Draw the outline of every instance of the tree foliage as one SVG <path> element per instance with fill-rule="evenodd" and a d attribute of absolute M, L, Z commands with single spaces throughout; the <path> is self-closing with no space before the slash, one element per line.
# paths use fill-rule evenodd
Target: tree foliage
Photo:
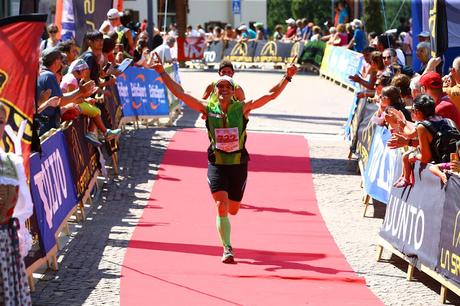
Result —
<path fill-rule="evenodd" d="M 373 32 L 382 33 L 384 28 L 384 22 L 382 14 L 381 5 L 381 0 L 364 0 L 364 12 L 365 12 L 363 17 L 364 25 L 366 32 Z"/>

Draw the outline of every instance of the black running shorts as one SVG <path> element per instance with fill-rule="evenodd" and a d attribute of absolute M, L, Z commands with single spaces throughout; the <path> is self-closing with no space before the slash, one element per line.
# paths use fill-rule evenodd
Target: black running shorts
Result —
<path fill-rule="evenodd" d="M 230 200 L 238 202 L 242 200 L 246 184 L 247 174 L 247 163 L 235 165 L 217 165 L 209 163 L 208 166 L 208 181 L 210 188 L 212 194 L 218 191 L 226 191 Z"/>

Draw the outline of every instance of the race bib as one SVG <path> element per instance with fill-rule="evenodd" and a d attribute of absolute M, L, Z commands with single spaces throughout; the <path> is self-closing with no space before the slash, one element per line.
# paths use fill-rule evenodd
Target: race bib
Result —
<path fill-rule="evenodd" d="M 238 128 L 216 128 L 215 130 L 216 144 L 216 148 L 225 152 L 231 152 L 238 151 L 239 149 L 239 139 Z"/>

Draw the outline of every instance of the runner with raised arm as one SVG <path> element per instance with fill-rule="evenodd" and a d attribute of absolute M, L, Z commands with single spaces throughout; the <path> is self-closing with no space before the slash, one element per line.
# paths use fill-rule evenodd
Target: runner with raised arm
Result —
<path fill-rule="evenodd" d="M 208 181 L 217 209 L 216 226 L 224 248 L 222 263 L 234 263 L 234 255 L 230 239 L 231 227 L 228 214 L 237 215 L 245 188 L 248 168 L 249 155 L 245 147 L 246 137 L 246 129 L 249 114 L 253 110 L 261 107 L 277 97 L 291 80 L 297 71 L 297 67 L 291 63 L 281 81 L 271 89 L 269 93 L 257 99 L 248 102 L 238 101 L 234 98 L 234 81 L 228 76 L 223 76 L 216 81 L 215 96 L 207 101 L 196 98 L 184 92 L 183 88 L 178 84 L 166 73 L 159 57 L 155 54 L 151 66 L 159 73 L 168 89 L 178 98 L 194 110 L 206 114 L 206 125 L 210 142 L 208 150 Z"/>

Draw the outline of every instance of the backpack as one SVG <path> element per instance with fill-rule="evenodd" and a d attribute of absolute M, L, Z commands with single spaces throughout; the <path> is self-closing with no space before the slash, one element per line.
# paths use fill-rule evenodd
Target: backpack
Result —
<path fill-rule="evenodd" d="M 425 120 L 420 123 L 431 133 L 433 137 L 432 141 L 430 145 L 432 156 L 433 161 L 436 163 L 445 163 L 450 161 L 450 153 L 454 153 L 457 151 L 456 144 L 457 141 L 460 141 L 460 133 L 453 122 L 449 119 L 443 119 L 439 121 L 431 121 Z"/>

